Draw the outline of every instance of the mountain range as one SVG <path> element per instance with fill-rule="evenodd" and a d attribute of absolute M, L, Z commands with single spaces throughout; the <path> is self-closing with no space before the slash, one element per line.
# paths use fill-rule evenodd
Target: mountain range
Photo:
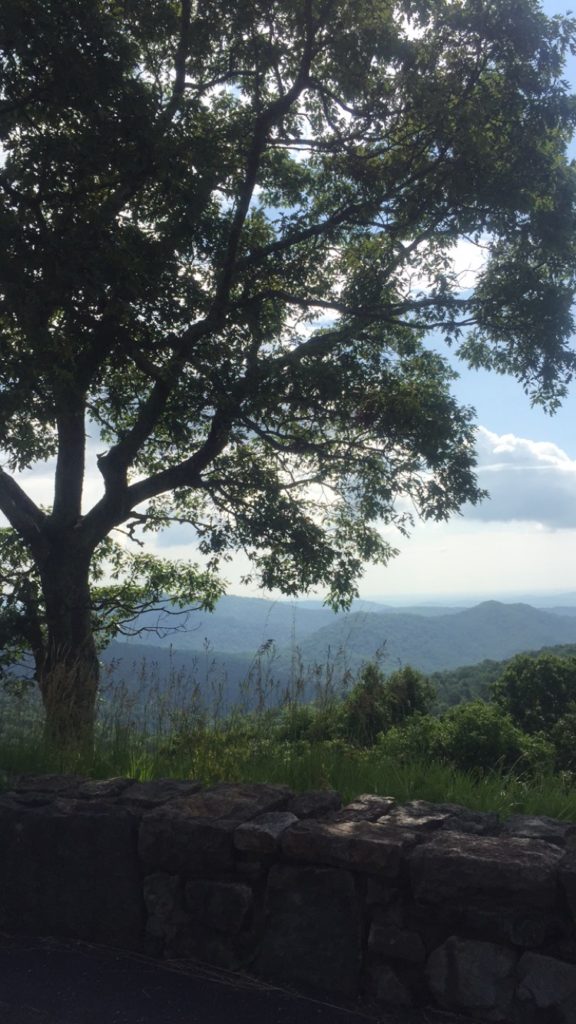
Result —
<path fill-rule="evenodd" d="M 104 662 L 115 664 L 118 674 L 131 681 L 142 673 L 142 662 L 153 666 L 159 680 L 169 672 L 191 677 L 204 689 L 208 679 L 225 683 L 231 697 L 251 670 L 262 676 L 262 660 L 267 674 L 283 685 L 299 674 L 311 679 L 320 672 L 319 666 L 331 665 L 333 675 L 342 675 L 346 669 L 356 672 L 364 662 L 377 657 L 386 672 L 408 664 L 426 673 L 472 665 L 487 659 L 500 661 L 520 652 L 558 645 L 576 643 L 576 607 L 569 605 L 540 609 L 527 604 L 486 601 L 469 608 L 430 606 L 396 608 L 372 602 L 356 602 L 349 612 L 337 614 L 315 602 L 295 603 L 231 596 L 223 597 L 213 612 L 148 612 L 135 623 L 139 635 L 117 638 L 104 653 Z"/>

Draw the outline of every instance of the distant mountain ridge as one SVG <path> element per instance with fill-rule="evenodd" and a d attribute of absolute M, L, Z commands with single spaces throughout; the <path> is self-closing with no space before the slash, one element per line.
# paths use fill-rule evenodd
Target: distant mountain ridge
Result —
<path fill-rule="evenodd" d="M 156 626 L 163 633 L 162 621 L 149 612 L 137 623 L 148 631 L 128 642 L 116 641 L 106 656 L 132 662 L 143 654 L 145 643 L 147 656 L 164 662 L 170 649 L 181 667 L 189 661 L 197 672 L 200 661 L 230 671 L 235 678 L 250 665 L 259 650 L 274 648 L 274 670 L 280 679 L 288 677 L 296 648 L 303 665 L 324 664 L 327 658 L 338 659 L 354 670 L 380 653 L 384 670 L 390 671 L 407 664 L 428 673 L 474 664 L 486 659 L 503 660 L 523 651 L 576 642 L 576 618 L 569 608 L 566 615 L 520 603 L 508 604 L 497 601 L 486 601 L 469 608 L 390 608 L 373 602 L 357 603 L 350 612 L 337 614 L 320 606 L 231 596 L 222 599 L 213 613 L 184 612 L 180 620 L 169 617 L 163 625 L 180 621 L 181 630 L 158 636 L 148 630 Z"/>

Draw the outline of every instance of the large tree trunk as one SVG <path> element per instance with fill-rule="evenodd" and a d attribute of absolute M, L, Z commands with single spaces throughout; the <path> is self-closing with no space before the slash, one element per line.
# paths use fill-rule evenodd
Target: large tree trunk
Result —
<path fill-rule="evenodd" d="M 45 734 L 48 741 L 59 749 L 80 750 L 93 747 L 95 712 L 99 675 L 99 665 L 93 632 L 88 578 L 90 555 L 83 551 L 75 550 L 68 545 L 59 545 L 40 568 L 46 611 L 47 635 L 46 651 L 38 673 L 40 688 L 46 716 Z"/>

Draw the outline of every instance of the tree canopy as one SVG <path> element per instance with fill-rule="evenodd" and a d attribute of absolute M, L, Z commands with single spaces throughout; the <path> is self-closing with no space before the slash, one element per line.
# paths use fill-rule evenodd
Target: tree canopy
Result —
<path fill-rule="evenodd" d="M 529 733 L 542 731 L 547 732 L 569 711 L 573 711 L 576 704 L 576 657 L 560 657 L 553 654 L 543 653 L 536 657 L 521 654 L 512 659 L 500 677 L 490 688 L 494 700 L 511 718 L 518 727 Z"/>
<path fill-rule="evenodd" d="M 89 718 L 97 681 L 93 631 L 103 607 L 93 600 L 88 576 L 119 528 L 134 536 L 179 522 L 192 524 L 205 562 L 179 591 L 208 604 L 218 594 L 217 567 L 237 548 L 247 551 L 258 583 L 291 594 L 322 584 L 334 605 L 350 600 L 366 560 L 386 561 L 395 551 L 381 534 L 382 523 L 407 530 L 414 514 L 440 520 L 480 497 L 475 475 L 473 411 L 457 404 L 450 391 L 453 371 L 425 340 L 434 332 L 448 341 L 464 361 L 515 375 L 533 401 L 555 408 L 573 375 L 574 172 L 564 156 L 576 110 L 560 75 L 576 29 L 571 19 L 546 18 L 534 0 L 242 0 L 4 0 L 0 17 L 0 508 L 29 559 L 38 631 L 37 671 L 49 717 L 62 707 L 62 664 L 69 709 L 83 693 L 79 719 Z M 53 502 L 47 509 L 35 503 L 16 476 L 44 459 L 54 468 Z M 451 254 L 463 239 L 482 247 L 486 259 L 473 286 L 463 289 Z M 98 439 L 102 494 L 90 508 L 83 505 L 87 434 Z M 30 588 L 12 602 L 12 617 L 30 613 Z"/>

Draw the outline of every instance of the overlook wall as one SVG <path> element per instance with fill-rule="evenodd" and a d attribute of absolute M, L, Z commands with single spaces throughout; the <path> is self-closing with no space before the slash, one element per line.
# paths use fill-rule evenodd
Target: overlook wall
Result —
<path fill-rule="evenodd" d="M 196 959 L 337 1000 L 362 1000 L 382 1008 L 432 1005 L 480 1019 L 527 1024 L 576 1024 L 576 825 L 548 819 L 516 816 L 501 824 L 496 815 L 418 801 L 398 807 L 391 798 L 363 795 L 343 809 L 335 791 L 316 791 L 295 796 L 283 786 L 224 784 L 203 790 L 199 783 L 169 780 L 141 783 L 126 779 L 90 781 L 74 776 L 20 777 L 0 800 L 0 931 L 73 938 L 175 959 Z"/>

